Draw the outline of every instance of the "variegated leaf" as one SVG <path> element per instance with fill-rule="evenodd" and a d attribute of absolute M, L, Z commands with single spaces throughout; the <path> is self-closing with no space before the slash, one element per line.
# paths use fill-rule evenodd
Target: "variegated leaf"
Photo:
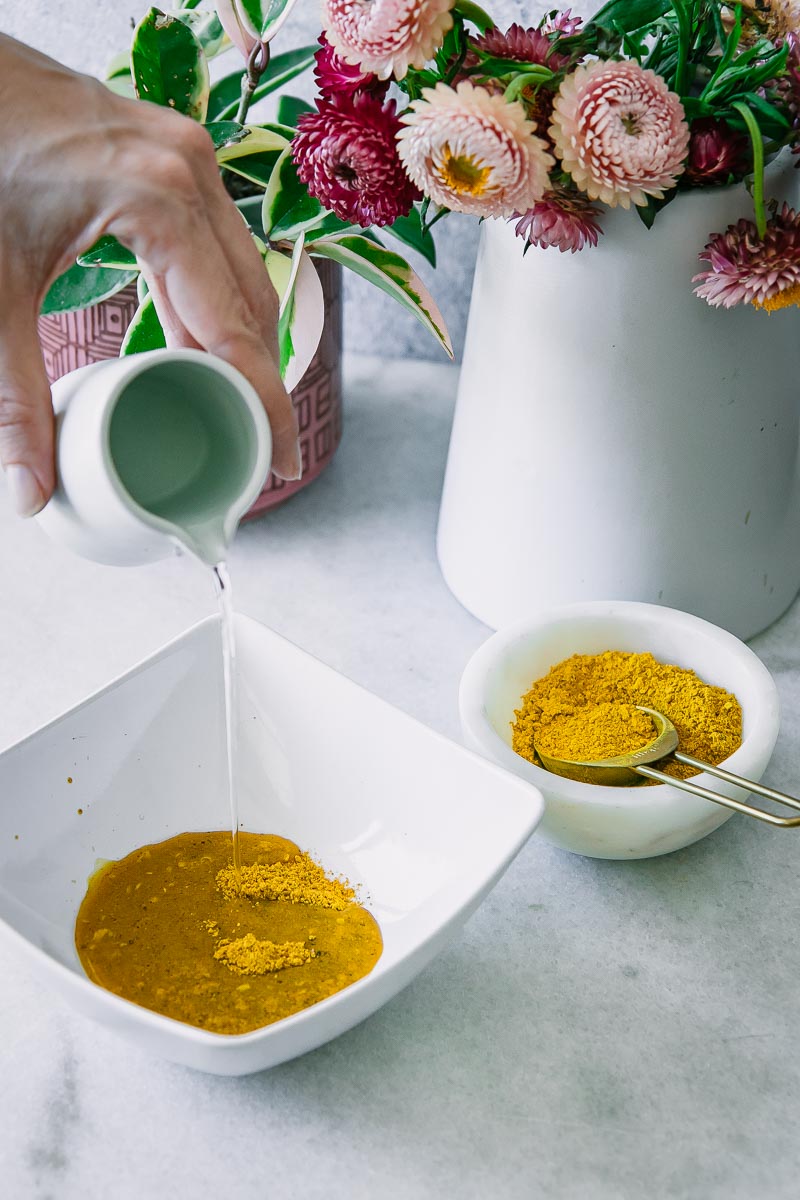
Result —
<path fill-rule="evenodd" d="M 326 257 L 343 265 L 394 298 L 417 318 L 436 338 L 452 359 L 453 353 L 451 341 L 443 318 L 435 302 L 422 281 L 403 258 L 370 239 L 358 234 L 339 234 L 312 242 L 307 248 L 312 255 Z"/>
<path fill-rule="evenodd" d="M 201 122 L 205 120 L 210 88 L 207 60 L 202 48 L 189 27 L 177 16 L 164 14 L 158 8 L 151 8 L 135 29 L 131 51 L 131 68 L 136 95 L 140 99 L 171 108 Z"/>
<path fill-rule="evenodd" d="M 236 0 L 238 6 L 249 22 L 256 34 L 262 41 L 269 42 L 274 38 L 287 19 L 298 0 Z"/>
<path fill-rule="evenodd" d="M 316 198 L 310 195 L 306 187 L 299 179 L 292 157 L 291 145 L 280 156 L 271 177 L 263 200 L 262 221 L 266 235 L 272 240 L 293 239 L 303 232 L 316 226 L 326 214 L 326 209 Z"/>
<path fill-rule="evenodd" d="M 128 328 L 120 350 L 120 356 L 124 356 L 166 347 L 166 339 L 151 296 L 147 295 L 141 303 Z"/>

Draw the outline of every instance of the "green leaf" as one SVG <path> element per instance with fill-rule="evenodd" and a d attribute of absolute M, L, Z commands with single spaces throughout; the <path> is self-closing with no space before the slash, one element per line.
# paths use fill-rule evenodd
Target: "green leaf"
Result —
<path fill-rule="evenodd" d="M 282 95 L 278 102 L 276 114 L 277 120 L 280 124 L 296 129 L 299 117 L 304 113 L 314 111 L 314 107 L 302 99 L 292 96 Z"/>
<path fill-rule="evenodd" d="M 636 211 L 643 224 L 649 229 L 653 226 L 656 217 L 659 211 L 672 201 L 677 194 L 677 189 L 672 189 L 661 199 L 657 199 L 651 196 L 648 197 L 645 205 L 636 205 Z"/>
<path fill-rule="evenodd" d="M 130 355 L 150 350 L 164 348 L 166 344 L 166 339 L 151 296 L 147 295 L 140 305 L 129 326 L 121 347 L 120 356 Z"/>
<path fill-rule="evenodd" d="M 319 47 L 315 45 L 309 45 L 272 57 L 267 70 L 253 93 L 253 104 L 274 91 L 278 90 L 312 65 L 314 61 L 314 53 Z M 210 90 L 208 109 L 208 119 L 218 121 L 228 119 L 235 116 L 238 110 L 241 93 L 242 71 L 225 76 L 216 82 Z"/>
<path fill-rule="evenodd" d="M 270 41 L 277 33 L 288 17 L 297 0 L 238 0 L 239 6 L 263 41 Z"/>
<path fill-rule="evenodd" d="M 216 143 L 222 132 L 219 126 L 232 126 L 233 130 L 229 138 L 216 146 L 217 161 L 221 166 L 256 183 L 262 188 L 266 188 L 281 157 L 289 146 L 289 139 L 279 132 L 262 126 L 239 126 L 232 122 L 224 122 L 206 126 Z"/>
<path fill-rule="evenodd" d="M 130 59 L 130 53 L 127 51 L 122 51 L 112 57 L 106 68 L 105 79 L 107 81 L 119 76 L 126 76 L 130 77 L 131 70 Z"/>
<path fill-rule="evenodd" d="M 86 308 L 112 296 L 136 278 L 137 272 L 112 269 L 85 268 L 76 263 L 54 281 L 47 292 L 41 308 L 42 315 L 60 312 L 68 312 Z"/>
<path fill-rule="evenodd" d="M 135 255 L 112 236 L 107 235 L 100 238 L 89 250 L 78 256 L 78 262 L 81 266 L 111 268 L 119 270 L 139 270 L 138 263 Z"/>
<path fill-rule="evenodd" d="M 746 94 L 742 97 L 754 113 L 763 136 L 780 139 L 791 129 L 791 123 L 783 113 L 757 93 L 753 92 Z"/>
<path fill-rule="evenodd" d="M 105 85 L 110 91 L 127 99 L 136 100 L 136 95 L 131 75 L 120 75 L 108 80 L 104 81 Z"/>
<path fill-rule="evenodd" d="M 243 141 L 247 136 L 246 132 L 247 127 L 233 120 L 213 122 L 206 122 L 205 128 L 211 138 L 215 151 L 229 144 Z"/>
<path fill-rule="evenodd" d="M 286 377 L 287 369 L 291 360 L 295 355 L 295 347 L 291 332 L 296 310 L 296 298 L 295 291 L 299 266 L 304 244 L 304 235 L 300 234 L 293 248 L 289 278 L 282 295 L 279 291 L 280 299 L 278 329 L 279 353 L 279 367 L 282 378 Z"/>
<path fill-rule="evenodd" d="M 170 12 L 166 15 L 175 17 L 189 27 L 202 48 L 206 58 L 214 58 L 223 47 L 226 35 L 215 9 L 199 10 L 194 6 Z"/>
<path fill-rule="evenodd" d="M 444 320 L 435 302 L 423 283 L 404 259 L 363 236 L 350 234 L 342 234 L 316 241 L 306 248 L 310 254 L 331 259 L 350 269 L 395 299 L 418 319 L 434 336 L 452 359 L 453 351 Z"/>
<path fill-rule="evenodd" d="M 652 23 L 672 8 L 671 0 L 609 0 L 595 15 L 586 28 L 597 27 L 608 29 L 614 29 L 626 33 L 634 31 Z"/>
<path fill-rule="evenodd" d="M 265 234 L 271 240 L 296 237 L 300 232 L 313 228 L 326 213 L 324 206 L 314 197 L 310 195 L 305 185 L 299 179 L 292 157 L 290 145 L 278 160 L 265 193 L 262 214 L 262 221 Z"/>
<path fill-rule="evenodd" d="M 367 230 L 342 220 L 333 213 L 323 210 L 321 218 L 304 232 L 316 238 L 347 231 L 357 232 L 363 236 L 372 236 Z"/>
<path fill-rule="evenodd" d="M 152 7 L 135 29 L 131 53 L 131 64 L 136 94 L 139 99 L 172 108 L 198 121 L 205 121 L 210 87 L 207 62 L 201 46 L 188 26 L 175 16 L 167 15 Z"/>
<path fill-rule="evenodd" d="M 408 216 L 401 216 L 391 225 L 385 227 L 385 231 L 423 255 L 432 266 L 436 267 L 436 251 L 434 241 L 430 231 L 424 228 L 418 207 L 414 206 Z"/>

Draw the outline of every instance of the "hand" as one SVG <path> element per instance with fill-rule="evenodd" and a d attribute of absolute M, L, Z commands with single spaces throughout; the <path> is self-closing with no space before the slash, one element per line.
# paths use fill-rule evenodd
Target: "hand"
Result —
<path fill-rule="evenodd" d="M 32 516 L 48 501 L 55 483 L 52 404 L 37 333 L 37 317 L 49 284 L 104 233 L 111 234 L 137 255 L 170 345 L 205 348 L 238 368 L 254 385 L 269 416 L 273 435 L 273 470 L 284 479 L 300 478 L 301 468 L 295 414 L 280 377 L 277 338 L 278 301 L 261 259 L 240 216 L 222 185 L 210 138 L 202 127 L 165 107 L 118 97 L 97 81 L 75 72 L 0 34 L 0 192 L 3 218 L 0 222 L 0 455 L 17 511 Z"/>

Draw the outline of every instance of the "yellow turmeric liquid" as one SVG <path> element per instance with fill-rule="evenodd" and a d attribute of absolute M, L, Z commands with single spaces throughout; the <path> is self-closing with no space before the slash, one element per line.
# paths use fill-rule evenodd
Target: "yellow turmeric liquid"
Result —
<path fill-rule="evenodd" d="M 368 974 L 382 953 L 382 939 L 376 920 L 354 900 L 337 909 L 285 900 L 253 899 L 224 890 L 217 880 L 218 872 L 231 869 L 231 833 L 218 831 L 205 833 L 186 833 L 136 850 L 121 860 L 105 865 L 92 877 L 77 917 L 75 939 L 79 958 L 90 979 L 111 992 L 167 1016 L 219 1034 L 242 1034 L 269 1024 L 315 1004 Z M 239 834 L 243 866 L 288 862 L 301 854 L 296 844 L 275 835 Z M 246 952 L 253 941 L 294 949 L 283 958 L 301 963 L 251 974 L 263 968 L 263 959 Z M 232 948 L 245 947 L 240 956 L 225 953 Z"/>

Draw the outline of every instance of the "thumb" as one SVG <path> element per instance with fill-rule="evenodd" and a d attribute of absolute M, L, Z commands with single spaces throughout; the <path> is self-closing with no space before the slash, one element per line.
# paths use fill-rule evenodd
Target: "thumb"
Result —
<path fill-rule="evenodd" d="M 51 496 L 55 482 L 53 417 L 51 397 L 36 326 L 36 315 L 24 300 L 15 304 L 13 300 L 0 315 L 0 455 L 12 501 L 19 516 L 31 516 L 40 510 Z"/>

